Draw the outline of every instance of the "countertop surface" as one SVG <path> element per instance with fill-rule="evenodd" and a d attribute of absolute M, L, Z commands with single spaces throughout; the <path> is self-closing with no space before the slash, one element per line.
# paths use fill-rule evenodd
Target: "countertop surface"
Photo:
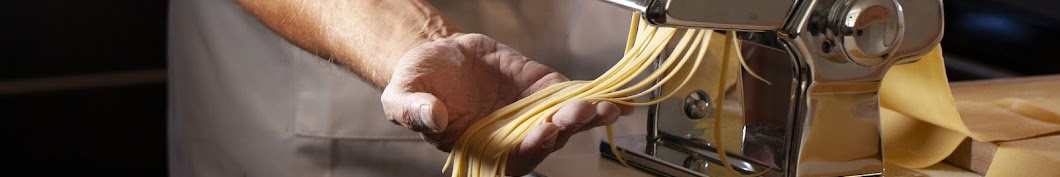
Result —
<path fill-rule="evenodd" d="M 539 165 L 536 172 L 543 176 L 552 177 L 590 177 L 594 176 L 607 177 L 650 177 L 654 175 L 631 167 L 625 167 L 616 161 L 602 157 L 597 154 L 587 154 L 585 155 L 575 155 L 551 158 L 546 159 L 543 163 Z M 921 169 L 912 169 L 926 176 L 963 177 L 981 177 L 982 175 L 945 163 L 940 163 L 930 167 Z"/>
<path fill-rule="evenodd" d="M 955 100 L 970 100 L 993 99 L 1009 96 L 1013 94 L 1027 96 L 1026 94 L 1060 94 L 1050 88 L 1035 87 L 1036 83 L 1060 82 L 1060 74 L 1051 76 L 1041 76 L 960 82 L 951 83 L 952 90 Z M 584 154 L 549 157 L 543 163 L 539 165 L 536 172 L 545 176 L 614 176 L 629 177 L 654 176 L 636 168 L 626 167 L 613 160 L 605 158 L 597 154 Z M 943 162 L 927 168 L 914 170 L 928 176 L 955 176 L 959 177 L 970 176 L 983 176 L 965 169 Z"/>

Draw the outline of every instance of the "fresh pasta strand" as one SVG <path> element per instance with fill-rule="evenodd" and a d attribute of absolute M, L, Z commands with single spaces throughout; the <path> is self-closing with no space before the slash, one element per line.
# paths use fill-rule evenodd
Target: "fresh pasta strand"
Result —
<path fill-rule="evenodd" d="M 713 133 L 714 144 L 718 150 L 719 159 L 727 171 L 734 175 L 742 177 L 760 176 L 770 171 L 768 170 L 763 170 L 763 171 L 748 175 L 735 171 L 728 159 L 728 154 L 724 147 L 724 144 L 722 140 L 721 122 L 722 118 L 720 113 L 714 114 Z M 722 66 L 727 66 L 730 59 L 730 49 L 734 48 L 739 44 L 736 44 L 735 31 L 727 31 L 725 39 L 724 53 L 721 62 Z M 726 85 L 721 83 L 726 83 L 727 67 L 721 67 L 721 71 L 719 75 L 718 93 L 717 98 L 719 100 L 725 100 Z M 715 104 L 715 110 L 722 110 L 724 104 Z"/>
<path fill-rule="evenodd" d="M 559 90 L 559 87 L 565 85 L 561 83 L 549 87 L 516 102 L 502 108 L 492 113 L 482 120 L 468 128 L 463 136 L 458 141 L 451 152 L 446 164 L 452 164 L 454 171 L 453 176 L 461 176 L 469 163 L 469 156 L 464 151 L 468 147 L 470 139 L 482 139 L 477 137 L 469 137 L 469 135 L 476 135 L 481 130 L 488 125 L 494 124 L 499 119 L 505 117 L 513 111 L 523 110 L 520 112 L 528 112 L 525 106 L 530 103 L 537 102 L 541 99 L 556 93 L 554 92 L 544 92 L 544 90 Z M 629 58 L 635 55 L 626 55 L 617 65 L 605 73 L 602 77 L 608 76 L 618 72 L 620 68 L 630 61 Z M 644 37 L 649 38 L 653 36 L 656 28 L 641 25 L 644 30 L 639 30 L 645 33 Z M 633 54 L 640 53 L 645 44 L 640 43 L 632 47 L 637 50 L 632 50 Z M 446 165 L 442 170 L 448 169 L 449 165 Z M 525 119 L 525 117 L 519 117 L 518 119 Z M 594 80 L 592 83 L 600 83 Z"/>
<path fill-rule="evenodd" d="M 634 95 L 617 98 L 615 98 L 620 100 L 637 98 L 649 93 L 661 86 L 674 76 L 675 76 L 677 72 L 666 72 L 666 69 L 671 67 L 675 63 L 675 58 L 680 55 L 672 55 L 666 59 L 659 69 L 653 72 L 635 85 L 616 91 L 595 96 L 601 98 L 611 98 L 624 95 L 629 95 L 632 91 L 643 90 L 642 92 Z M 689 30 L 682 39 L 682 40 L 675 49 L 674 53 L 680 53 L 686 45 L 686 40 L 694 38 L 691 46 L 698 46 L 702 39 L 703 31 L 697 30 Z M 677 60 L 677 64 L 673 70 L 680 70 L 684 65 L 687 60 L 686 58 L 691 56 L 691 53 L 696 51 L 694 50 L 688 50 L 682 55 L 684 58 Z M 665 77 L 656 84 L 647 89 L 642 89 L 645 87 L 657 81 L 655 80 L 664 73 L 668 73 Z"/>
<path fill-rule="evenodd" d="M 753 77 L 767 84 L 768 85 L 772 85 L 772 83 L 759 75 L 755 72 L 747 65 L 741 52 L 740 46 L 738 43 L 733 45 L 734 49 L 736 52 L 738 60 L 743 68 Z M 734 41 L 736 37 L 735 35 L 734 35 L 729 38 L 733 38 Z M 726 51 L 724 52 L 728 52 L 730 51 Z"/>
<path fill-rule="evenodd" d="M 613 66 L 596 79 L 589 81 L 571 81 L 555 84 L 514 102 L 495 111 L 468 127 L 454 145 L 443 168 L 443 172 L 451 167 L 453 177 L 502 176 L 506 174 L 508 159 L 511 150 L 520 144 L 525 137 L 536 127 L 551 120 L 551 116 L 555 113 L 566 103 L 573 100 L 583 100 L 593 102 L 606 101 L 624 105 L 641 106 L 656 104 L 672 96 L 692 79 L 708 52 L 709 41 L 713 32 L 705 29 L 686 29 L 675 47 L 655 70 L 645 73 L 663 52 L 678 30 L 673 28 L 652 26 L 642 22 L 639 13 L 633 13 L 631 20 L 630 29 L 623 57 Z M 663 96 L 645 101 L 633 101 L 661 88 L 665 84 L 672 82 L 675 77 L 682 78 L 676 88 L 666 88 Z M 737 47 L 733 44 L 734 37 L 730 31 L 726 39 L 725 52 L 722 62 L 727 64 L 730 50 Z M 615 145 L 611 142 L 611 149 L 620 163 L 629 166 Z M 725 152 L 721 151 L 722 161 L 729 171 L 738 175 L 727 161 Z M 612 128 L 609 124 L 606 128 L 608 141 L 615 142 Z M 724 82 L 725 67 L 722 67 L 722 82 Z M 635 81 L 641 74 L 646 74 L 645 78 Z M 715 133 L 715 140 L 719 139 L 721 133 Z M 724 146 L 718 141 L 718 150 Z M 687 70 L 686 74 L 682 75 L 677 73 Z M 686 67 L 691 59 L 692 67 Z M 716 114 L 715 122 L 721 119 Z M 722 104 L 716 104 L 719 111 Z"/>

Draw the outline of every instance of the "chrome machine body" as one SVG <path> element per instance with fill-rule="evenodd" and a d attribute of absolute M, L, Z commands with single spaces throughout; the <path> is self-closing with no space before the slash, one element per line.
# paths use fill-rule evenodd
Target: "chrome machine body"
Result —
<path fill-rule="evenodd" d="M 734 110 L 711 110 L 711 104 L 734 105 L 737 124 L 711 128 L 729 128 L 737 131 L 724 136 L 739 136 L 729 148 L 729 160 L 737 170 L 746 174 L 767 170 L 766 176 L 871 176 L 884 174 L 884 165 L 880 130 L 878 89 L 887 70 L 894 65 L 914 62 L 938 45 L 943 35 L 943 12 L 941 0 L 603 0 L 613 4 L 640 12 L 652 25 L 689 28 L 703 28 L 740 31 L 742 53 L 749 67 L 773 84 L 768 84 L 750 76 L 745 68 L 732 92 L 723 93 L 730 98 L 714 104 L 709 98 L 713 96 L 693 88 L 650 108 L 647 136 L 619 137 L 615 142 L 632 165 L 660 175 L 673 176 L 726 176 L 713 143 L 703 138 L 705 130 L 694 125 L 711 119 L 712 115 Z M 600 145 L 603 155 L 613 157 L 608 145 L 606 141 Z M 695 77 L 718 77 L 699 75 Z"/>

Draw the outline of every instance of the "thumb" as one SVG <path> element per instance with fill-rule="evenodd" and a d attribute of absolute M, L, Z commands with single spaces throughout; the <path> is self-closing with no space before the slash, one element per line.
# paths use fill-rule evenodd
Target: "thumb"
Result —
<path fill-rule="evenodd" d="M 388 120 L 417 132 L 428 133 L 437 133 L 445 130 L 449 122 L 447 115 L 447 108 L 439 99 L 430 93 L 420 92 L 411 92 L 395 91 L 399 89 L 386 89 L 382 95 L 381 100 L 385 114 Z"/>

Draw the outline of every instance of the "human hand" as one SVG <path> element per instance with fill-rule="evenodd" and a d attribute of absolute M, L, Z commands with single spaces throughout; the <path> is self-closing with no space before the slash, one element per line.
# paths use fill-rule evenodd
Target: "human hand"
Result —
<path fill-rule="evenodd" d="M 565 82 L 567 78 L 548 67 L 528 59 L 516 51 L 482 34 L 459 34 L 452 37 L 422 44 L 406 53 L 396 65 L 390 81 L 384 90 L 381 99 L 387 119 L 420 133 L 424 140 L 433 144 L 440 150 L 448 152 L 468 127 L 498 109 L 556 83 Z M 596 127 L 613 124 L 620 114 L 630 114 L 634 108 L 627 106 L 621 106 L 608 102 L 591 103 L 579 100 L 567 103 L 551 117 L 551 121 L 537 127 L 516 147 L 511 151 L 506 168 L 508 175 L 522 175 L 530 172 L 549 154 L 563 147 L 571 135 Z"/>

